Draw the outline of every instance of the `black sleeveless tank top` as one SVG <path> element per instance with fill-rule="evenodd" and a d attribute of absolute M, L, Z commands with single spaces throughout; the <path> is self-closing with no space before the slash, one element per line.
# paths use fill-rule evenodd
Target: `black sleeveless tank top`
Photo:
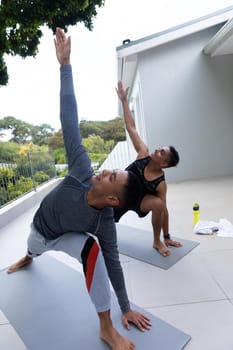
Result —
<path fill-rule="evenodd" d="M 151 158 L 150 159 L 150 156 L 140 159 L 137 160 L 130 164 L 126 169 L 132 171 L 139 179 L 142 185 L 143 190 L 144 194 L 154 194 L 157 187 L 162 181 L 165 181 L 165 177 L 164 174 L 161 176 L 151 181 L 148 181 L 144 176 L 144 170 L 146 166 L 149 162 Z"/>
<path fill-rule="evenodd" d="M 165 176 L 163 175 L 151 181 L 146 180 L 144 176 L 144 170 L 151 158 L 148 155 L 148 157 L 141 159 L 139 159 L 130 164 L 125 170 L 129 170 L 131 171 L 137 176 L 141 183 L 141 196 L 138 201 L 139 202 L 135 203 L 134 207 L 114 208 L 114 216 L 115 222 L 119 222 L 120 218 L 129 210 L 133 210 L 137 213 L 139 217 L 143 217 L 147 215 L 149 213 L 147 212 L 141 212 L 140 209 L 140 205 L 141 201 L 146 194 L 155 194 L 157 186 L 163 181 L 165 181 Z"/>

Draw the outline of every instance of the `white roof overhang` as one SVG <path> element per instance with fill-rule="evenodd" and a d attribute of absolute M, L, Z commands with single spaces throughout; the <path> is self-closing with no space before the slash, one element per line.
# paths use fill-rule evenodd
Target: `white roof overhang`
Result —
<path fill-rule="evenodd" d="M 223 55 L 228 54 L 232 54 L 233 52 L 233 19 L 231 19 L 219 30 L 204 48 L 203 50 L 205 54 L 207 54 L 211 56 Z"/>
<path fill-rule="evenodd" d="M 134 80 L 137 66 L 137 58 L 139 53 L 175 40 L 208 28 L 221 23 L 225 24 L 222 28 L 214 37 L 210 42 L 210 46 L 207 45 L 204 52 L 212 55 L 210 47 L 217 47 L 217 52 L 215 49 L 215 54 L 220 52 L 233 50 L 233 40 L 230 39 L 233 38 L 233 23 L 229 19 L 233 18 L 233 6 L 227 8 L 214 13 L 189 22 L 169 29 L 153 35 L 134 41 L 126 40 L 126 43 L 116 48 L 117 54 L 117 78 L 123 82 L 124 86 L 131 87 Z M 218 34 L 222 31 L 221 35 Z"/>

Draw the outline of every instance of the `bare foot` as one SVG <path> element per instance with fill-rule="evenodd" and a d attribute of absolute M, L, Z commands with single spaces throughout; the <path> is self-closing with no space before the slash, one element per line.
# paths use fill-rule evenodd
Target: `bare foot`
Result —
<path fill-rule="evenodd" d="M 180 247 L 183 245 L 179 242 L 171 239 L 164 239 L 164 241 L 166 245 L 167 246 Z"/>
<path fill-rule="evenodd" d="M 157 249 L 162 256 L 166 256 L 165 257 L 170 255 L 170 251 L 161 241 L 157 242 L 154 241 L 153 246 L 154 249 Z"/>
<path fill-rule="evenodd" d="M 24 266 L 27 265 L 31 263 L 33 259 L 27 256 L 24 257 L 17 262 L 13 264 L 8 268 L 7 273 L 11 273 L 15 272 Z"/>
<path fill-rule="evenodd" d="M 100 334 L 101 339 L 104 341 L 109 345 L 112 350 L 135 350 L 135 345 L 128 339 L 120 335 L 116 329 L 114 327 L 110 326 L 111 327 L 104 328 L 101 329 Z"/>

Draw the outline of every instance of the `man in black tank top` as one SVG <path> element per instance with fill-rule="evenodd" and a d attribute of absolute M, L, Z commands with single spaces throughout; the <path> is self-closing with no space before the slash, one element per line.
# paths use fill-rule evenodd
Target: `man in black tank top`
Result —
<path fill-rule="evenodd" d="M 128 100 L 127 101 L 128 89 L 123 88 L 122 82 L 118 82 L 118 87 L 117 92 L 122 104 L 124 115 L 125 125 L 135 149 L 137 153 L 137 159 L 125 169 L 130 170 L 136 174 L 140 181 L 141 186 L 140 190 L 142 194 L 137 203 L 130 207 L 120 208 L 114 208 L 114 216 L 116 223 L 129 210 L 135 211 L 139 217 L 145 217 L 151 210 L 152 214 L 153 238 L 153 247 L 159 251 L 161 255 L 166 256 L 170 255 L 170 251 L 167 246 L 181 247 L 181 243 L 171 239 L 169 232 L 169 216 L 166 201 L 167 186 L 163 169 L 177 165 L 179 161 L 179 155 L 175 148 L 171 146 L 159 148 L 150 154 L 147 146 L 140 137 L 136 129 L 135 123 L 129 107 Z M 161 241 L 160 237 L 161 229 L 163 233 L 164 242 Z"/>

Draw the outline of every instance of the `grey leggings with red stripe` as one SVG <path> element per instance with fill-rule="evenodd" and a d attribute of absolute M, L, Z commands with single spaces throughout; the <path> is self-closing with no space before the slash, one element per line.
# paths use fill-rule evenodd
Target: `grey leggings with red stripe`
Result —
<path fill-rule="evenodd" d="M 88 292 L 97 312 L 103 312 L 110 309 L 110 297 L 111 299 L 109 280 L 103 256 L 98 244 L 92 236 L 86 233 L 67 233 L 54 240 L 47 240 L 38 232 L 33 224 L 31 224 L 31 231 L 28 240 L 28 249 L 27 256 L 34 258 L 42 254 L 47 251 L 62 251 L 75 258 L 82 264 Z"/>

